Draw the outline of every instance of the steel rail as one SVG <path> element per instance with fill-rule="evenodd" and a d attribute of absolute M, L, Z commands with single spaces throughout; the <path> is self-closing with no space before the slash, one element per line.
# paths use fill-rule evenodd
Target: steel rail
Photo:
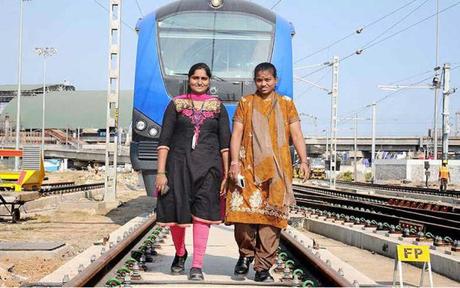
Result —
<path fill-rule="evenodd" d="M 345 287 L 353 286 L 336 271 L 323 262 L 294 238 L 285 232 L 281 232 L 281 245 L 289 250 L 289 253 L 299 260 L 301 266 L 306 267 L 313 276 L 326 286 Z M 110 271 L 116 271 L 113 267 L 117 267 L 120 259 L 128 255 L 126 251 L 135 247 L 139 241 L 147 232 L 142 235 L 137 236 L 131 236 L 131 240 L 125 240 L 119 244 L 125 244 L 125 242 L 131 242 L 129 248 L 123 249 L 117 246 L 110 251 L 111 255 L 103 254 L 106 259 L 100 258 L 98 259 L 81 273 L 70 281 L 64 284 L 64 287 L 79 287 L 86 286 L 101 285 L 101 281 L 107 276 Z M 234 286 L 247 285 L 247 283 L 243 283 L 239 281 L 213 280 L 208 280 L 197 282 L 192 282 L 188 280 L 171 280 L 165 279 L 143 280 L 135 280 L 131 279 L 130 284 L 135 286 L 138 285 L 171 285 L 175 284 L 202 285 L 211 285 Z M 293 287 L 290 282 L 278 282 L 274 283 L 252 283 L 253 286 L 272 286 L 279 287 L 284 286 Z M 110 263 L 118 262 L 115 266 Z M 155 224 L 152 220 L 151 228 Z M 141 226 L 138 230 L 144 230 Z M 110 268 L 106 267 L 110 264 Z"/>
<path fill-rule="evenodd" d="M 294 238 L 286 232 L 282 230 L 281 235 L 281 239 L 284 245 L 286 245 L 291 251 L 295 252 L 296 257 L 300 258 L 304 261 L 303 263 L 310 268 L 314 272 L 316 277 L 320 278 L 321 283 L 326 287 L 352 287 L 353 285 L 343 277 L 336 271 L 330 267 L 324 262 L 322 261 L 300 243 Z"/>
<path fill-rule="evenodd" d="M 311 186 L 307 185 L 293 185 L 294 190 L 304 191 L 308 190 L 313 191 L 319 191 L 319 193 L 336 196 L 343 198 L 350 199 L 366 201 L 373 203 L 377 203 L 391 207 L 397 207 L 416 212 L 422 212 L 426 214 L 430 214 L 434 216 L 442 217 L 445 213 L 451 213 L 457 215 L 452 217 L 460 217 L 460 210 L 452 206 L 445 204 L 440 204 L 436 202 L 430 203 L 422 203 L 425 205 L 432 205 L 437 206 L 440 210 L 431 210 L 405 206 L 390 204 L 390 200 L 395 200 L 413 201 L 417 202 L 417 200 L 405 199 L 400 199 L 397 197 L 392 197 L 376 195 L 358 194 L 354 192 L 350 192 L 345 190 L 341 190 L 322 187 Z"/>
<path fill-rule="evenodd" d="M 449 197 L 460 198 L 460 191 L 454 190 L 449 190 L 442 192 L 438 189 L 418 187 L 402 186 L 398 185 L 380 184 L 376 184 L 361 182 L 357 182 L 337 181 L 337 183 L 342 184 L 353 186 L 366 187 L 376 188 L 384 190 L 394 191 L 405 192 L 420 194 L 424 194 Z"/>
<path fill-rule="evenodd" d="M 66 182 L 62 182 L 46 183 L 42 183 L 42 188 L 45 187 L 47 188 L 52 187 L 60 187 L 72 185 L 75 185 L 75 182 L 73 181 L 68 181 Z"/>
<path fill-rule="evenodd" d="M 297 200 L 298 206 L 309 207 L 317 209 L 323 209 L 332 212 L 344 214 L 349 216 L 353 216 L 361 218 L 367 217 L 367 219 L 390 224 L 398 225 L 401 220 L 422 224 L 428 232 L 437 235 L 448 236 L 454 239 L 460 239 L 460 227 L 455 227 L 438 224 L 434 224 L 429 222 L 391 215 L 383 214 L 375 212 L 358 210 L 346 207 L 335 206 L 332 204 L 326 202 L 303 200 Z"/>
<path fill-rule="evenodd" d="M 405 207 L 362 201 L 354 199 L 342 198 L 336 197 L 315 192 L 302 190 L 301 192 L 294 192 L 295 195 L 300 198 L 305 198 L 309 197 L 318 199 L 332 203 L 343 205 L 352 205 L 362 207 L 379 211 L 385 214 L 407 217 L 425 221 L 433 223 L 449 225 L 460 227 L 460 214 L 456 213 L 442 212 L 438 212 L 420 209 L 408 209 Z"/>
<path fill-rule="evenodd" d="M 126 238 L 104 254 L 86 268 L 86 269 L 64 284 L 63 287 L 83 287 L 94 286 L 105 271 L 114 262 L 128 252 L 139 240 L 142 237 L 156 224 L 156 215 L 149 218 L 137 229 Z"/>
<path fill-rule="evenodd" d="M 104 182 L 99 182 L 95 183 L 84 184 L 74 185 L 68 185 L 60 187 L 59 186 L 49 187 L 45 189 L 40 190 L 41 195 L 45 196 L 49 196 L 51 194 L 66 193 L 84 191 L 101 188 L 104 187 Z"/>

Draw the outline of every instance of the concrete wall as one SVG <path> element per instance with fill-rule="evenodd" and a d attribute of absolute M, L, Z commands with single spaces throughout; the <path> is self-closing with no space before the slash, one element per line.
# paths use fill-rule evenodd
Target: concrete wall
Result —
<path fill-rule="evenodd" d="M 378 159 L 375 163 L 376 170 L 375 181 L 402 180 L 407 180 L 413 182 L 425 182 L 425 175 L 424 162 L 429 161 L 430 165 L 430 173 L 429 182 L 438 182 L 438 172 L 441 165 L 441 160 L 421 160 L 416 159 L 412 160 Z M 449 160 L 448 166 L 451 176 L 451 184 L 460 184 L 460 160 Z"/>

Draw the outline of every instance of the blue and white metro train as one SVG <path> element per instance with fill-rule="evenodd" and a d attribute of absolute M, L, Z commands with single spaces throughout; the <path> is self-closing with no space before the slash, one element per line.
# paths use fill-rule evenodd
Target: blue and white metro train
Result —
<path fill-rule="evenodd" d="M 254 92 L 253 71 L 256 65 L 262 62 L 271 62 L 277 67 L 279 81 L 277 89 L 281 94 L 293 97 L 292 52 L 292 38 L 294 30 L 291 24 L 270 10 L 248 1 L 240 0 L 180 0 L 164 6 L 139 21 L 137 27 L 139 34 L 137 52 L 133 110 L 133 132 L 130 155 L 133 168 L 142 172 L 148 195 L 153 192 L 154 175 L 156 168 L 156 147 L 164 112 L 171 98 L 187 92 L 187 72 L 194 63 L 203 62 L 209 65 L 213 74 L 210 92 L 223 100 L 231 118 L 239 100 L 244 95 Z"/>

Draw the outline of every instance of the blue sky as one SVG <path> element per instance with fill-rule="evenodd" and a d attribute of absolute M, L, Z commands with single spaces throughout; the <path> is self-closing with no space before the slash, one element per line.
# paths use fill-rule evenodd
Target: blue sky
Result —
<path fill-rule="evenodd" d="M 48 61 L 47 81 L 56 83 L 68 80 L 80 90 L 101 90 L 107 87 L 107 41 L 108 13 L 93 0 L 32 0 L 24 3 L 23 84 L 42 83 L 42 61 L 33 51 L 34 47 L 50 46 L 58 49 L 58 53 Z M 326 62 L 336 55 L 342 58 L 359 49 L 389 28 L 378 41 L 430 16 L 436 12 L 436 0 L 309 0 L 283 0 L 273 10 L 293 23 L 297 32 L 293 41 L 295 67 L 307 66 Z M 349 117 L 353 111 L 359 111 L 359 117 L 365 119 L 370 117 L 370 109 L 362 108 L 390 93 L 376 88 L 380 84 L 389 84 L 416 75 L 397 84 L 413 84 L 425 79 L 422 83 L 430 83 L 435 63 L 435 16 L 369 48 L 360 55 L 353 56 L 341 62 L 339 81 L 339 118 Z M 377 136 L 426 135 L 433 121 L 434 92 L 426 89 L 405 89 L 380 102 L 377 107 Z M 13 84 L 17 82 L 17 65 L 19 0 L 0 0 L 0 84 Z M 296 81 L 294 98 L 299 111 L 309 116 L 303 116 L 303 130 L 306 135 L 321 135 L 321 131 L 329 127 L 330 107 L 330 97 L 323 91 L 304 83 Z M 135 0 L 124 0 L 122 10 L 123 26 L 122 36 L 121 89 L 133 89 L 135 56 L 137 36 L 129 26 L 134 27 L 137 20 L 141 15 Z M 453 67 L 460 66 L 460 39 L 459 34 L 460 4 L 440 14 L 440 36 L 439 63 L 450 62 Z M 294 70 L 297 76 L 309 75 L 305 78 L 326 88 L 331 86 L 331 73 L 329 68 L 312 74 L 317 68 Z M 172 0 L 138 0 L 143 14 L 147 14 Z M 362 33 L 354 35 L 323 51 L 305 59 L 299 60 L 364 26 L 386 16 L 385 18 L 365 28 Z M 460 92 L 451 96 L 450 107 L 453 134 L 455 131 L 455 112 L 460 112 Z M 371 135 L 370 120 L 361 120 L 358 129 L 361 136 Z M 339 126 L 339 135 L 352 135 L 352 121 L 344 121 Z M 451 86 L 460 87 L 460 69 L 453 69 L 451 79 Z M 439 0 L 441 10 L 457 4 L 459 0 Z M 279 0 L 252 0 L 265 7 L 270 8 Z M 108 0 L 98 0 L 103 6 L 108 6 Z M 408 5 L 391 15 L 388 14 L 406 4 Z"/>

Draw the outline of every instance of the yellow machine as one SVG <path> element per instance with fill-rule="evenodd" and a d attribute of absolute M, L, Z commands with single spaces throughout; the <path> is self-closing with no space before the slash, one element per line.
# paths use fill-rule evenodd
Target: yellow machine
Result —
<path fill-rule="evenodd" d="M 319 158 L 312 158 L 311 161 L 311 168 L 310 179 L 326 179 L 326 175 L 325 162 L 323 159 Z"/>
<path fill-rule="evenodd" d="M 312 167 L 311 170 L 310 179 L 326 179 L 326 172 L 324 167 Z"/>
<path fill-rule="evenodd" d="M 326 179 L 326 173 L 324 160 L 319 158 L 311 158 L 310 161 L 310 179 Z M 293 177 L 296 178 L 302 178 L 302 175 L 300 175 L 300 167 L 298 163 L 294 165 L 293 170 Z"/>
<path fill-rule="evenodd" d="M 39 146 L 24 146 L 24 150 L 4 149 L 0 149 L 0 157 L 22 157 L 22 168 L 18 171 L 0 171 L 0 190 L 15 191 L 29 191 L 34 190 L 36 191 L 40 189 L 45 176 L 44 164 L 42 154 Z"/>

